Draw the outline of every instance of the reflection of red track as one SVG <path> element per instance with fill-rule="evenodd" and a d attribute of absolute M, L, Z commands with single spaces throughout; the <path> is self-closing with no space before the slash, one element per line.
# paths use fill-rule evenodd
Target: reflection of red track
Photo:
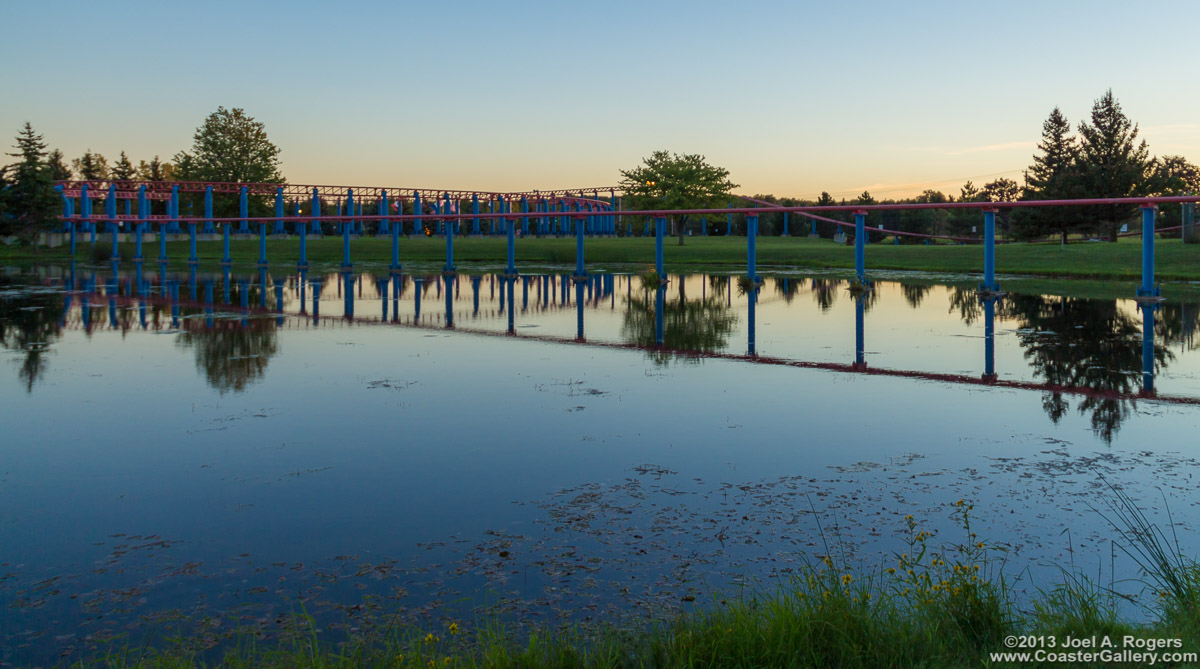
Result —
<path fill-rule="evenodd" d="M 552 343 L 590 346 L 602 348 L 671 353 L 683 357 L 732 361 L 838 372 L 914 379 L 943 383 L 1067 394 L 1099 399 L 1113 399 L 1125 401 L 1147 400 L 1182 405 L 1200 406 L 1200 398 L 1168 395 L 1127 394 L 1090 388 L 1012 380 L 992 379 L 968 375 L 868 367 L 849 363 L 815 362 L 751 355 L 667 349 L 626 343 L 591 341 L 559 336 L 504 332 L 458 327 L 452 331 L 479 336 L 509 338 Z M 245 308 L 235 305 L 180 300 L 174 304 L 189 308 L 212 308 L 223 313 L 238 312 L 250 316 L 284 318 L 290 323 L 297 321 L 326 323 L 342 325 L 373 325 L 444 331 L 447 327 L 388 321 L 372 318 L 336 316 L 319 316 L 278 312 L 256 306 Z M 137 297 L 129 296 L 110 296 L 95 292 L 87 296 L 102 302 L 91 307 L 100 309 L 110 300 L 121 305 L 150 304 L 169 307 L 174 303 L 162 296 Z M 82 293 L 72 293 L 77 299 Z M 189 329 L 200 326 L 194 323 Z"/>

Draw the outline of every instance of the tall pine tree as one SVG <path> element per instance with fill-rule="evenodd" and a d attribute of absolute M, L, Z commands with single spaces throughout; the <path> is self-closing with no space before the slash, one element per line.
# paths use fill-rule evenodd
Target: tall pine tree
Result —
<path fill-rule="evenodd" d="M 98 153 L 92 153 L 89 147 L 84 155 L 72 161 L 72 165 L 81 180 L 94 181 L 109 179 L 109 169 L 106 158 L 102 155 Z"/>
<path fill-rule="evenodd" d="M 1033 157 L 1033 163 L 1025 173 L 1025 185 L 1021 193 L 1021 200 L 1054 200 L 1080 197 L 1079 182 L 1079 148 L 1076 138 L 1072 136 L 1069 122 L 1056 106 L 1043 124 L 1042 139 L 1037 146 L 1041 153 Z M 1044 208 L 1019 209 L 1019 215 L 1014 216 L 1013 224 L 1015 235 L 1027 239 L 1041 237 L 1052 234 L 1059 234 L 1062 242 L 1066 243 L 1068 234 L 1080 230 L 1085 221 L 1076 208 L 1057 207 L 1053 208 Z"/>
<path fill-rule="evenodd" d="M 72 172 L 66 163 L 64 155 L 61 150 L 55 149 L 48 156 L 47 164 L 52 181 L 65 181 L 72 179 Z"/>
<path fill-rule="evenodd" d="M 8 214 L 4 221 L 8 229 L 5 234 L 16 234 L 26 241 L 33 244 L 36 253 L 40 232 L 54 228 L 60 208 L 60 198 L 53 188 L 50 171 L 46 161 L 46 145 L 41 135 L 35 133 L 30 123 L 27 122 L 16 138 L 16 152 L 7 155 L 20 159 L 8 168 L 10 184 L 7 189 L 6 204 Z"/>
<path fill-rule="evenodd" d="M 1079 160 L 1080 183 L 1087 197 L 1131 197 L 1149 194 L 1152 187 L 1151 178 L 1153 164 L 1145 140 L 1135 144 L 1139 128 L 1125 115 L 1110 89 L 1093 104 L 1090 123 L 1081 123 L 1078 129 L 1081 137 Z M 1095 223 L 1111 242 L 1116 242 L 1120 226 L 1136 215 L 1138 205 L 1104 205 L 1087 208 Z"/>
<path fill-rule="evenodd" d="M 126 181 L 133 180 L 136 176 L 136 169 L 123 150 L 118 160 L 114 165 L 111 172 L 112 179 L 118 181 Z"/>

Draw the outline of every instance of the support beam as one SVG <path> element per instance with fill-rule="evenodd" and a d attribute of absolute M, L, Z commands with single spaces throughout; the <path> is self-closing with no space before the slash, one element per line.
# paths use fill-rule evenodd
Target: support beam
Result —
<path fill-rule="evenodd" d="M 1162 299 L 1159 287 L 1155 283 L 1155 221 L 1157 206 L 1150 204 L 1141 207 L 1143 220 L 1142 231 L 1142 282 L 1136 296 L 1141 300 L 1158 301 Z"/>

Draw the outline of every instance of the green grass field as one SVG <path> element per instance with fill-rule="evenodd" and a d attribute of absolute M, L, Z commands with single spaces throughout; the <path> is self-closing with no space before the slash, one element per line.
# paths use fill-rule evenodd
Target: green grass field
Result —
<path fill-rule="evenodd" d="M 1114 243 L 1082 242 L 1061 246 L 1057 244 L 1008 244 L 997 247 L 997 269 L 998 273 L 1073 278 L 1139 278 L 1141 270 L 1141 243 L 1135 238 Z M 873 243 L 866 250 L 868 269 L 906 270 L 948 273 L 981 273 L 984 252 L 981 245 L 900 245 Z M 853 268 L 853 247 L 822 239 L 766 237 L 757 239 L 759 265 L 803 269 Z M 674 238 L 666 242 L 664 254 L 668 269 L 715 268 L 743 268 L 747 262 L 745 237 L 689 237 L 681 247 Z M 654 242 L 653 238 L 588 238 L 585 253 L 587 264 L 653 264 Z M 1157 241 L 1157 274 L 1160 280 L 1200 280 L 1200 245 L 1185 245 L 1175 238 Z M 575 239 L 571 238 L 524 238 L 516 243 L 517 263 L 574 264 Z M 465 238 L 454 240 L 455 262 L 472 263 L 503 263 L 507 255 L 503 238 Z M 400 240 L 400 262 L 439 262 L 445 259 L 445 241 L 437 238 L 407 238 Z M 391 240 L 371 237 L 351 240 L 352 261 L 388 264 L 391 257 Z M 308 254 L 311 263 L 340 264 L 342 257 L 342 238 L 309 239 Z M 298 237 L 284 240 L 267 240 L 267 256 L 272 264 L 295 264 L 299 253 Z M 231 243 L 231 255 L 236 263 L 253 263 L 258 257 L 258 239 L 237 239 Z M 219 262 L 222 253 L 220 241 L 199 242 L 197 255 L 203 263 Z M 0 258 L 7 260 L 33 260 L 30 248 L 0 246 Z M 168 255 L 176 262 L 187 257 L 187 242 L 168 242 Z M 41 259 L 67 259 L 65 246 L 38 252 Z M 158 243 L 145 243 L 144 254 L 149 262 L 158 257 Z M 78 257 L 91 258 L 91 244 L 79 243 Z M 97 245 L 105 255 L 110 245 L 99 237 Z M 132 254 L 133 244 L 121 244 L 124 253 Z"/>

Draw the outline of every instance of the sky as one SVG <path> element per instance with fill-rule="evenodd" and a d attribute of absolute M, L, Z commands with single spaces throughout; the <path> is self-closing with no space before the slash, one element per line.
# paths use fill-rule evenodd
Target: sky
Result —
<path fill-rule="evenodd" d="M 217 107 L 240 108 L 262 123 L 281 152 L 282 173 L 292 183 L 499 191 L 609 186 L 657 149 L 700 155 L 728 170 L 740 193 L 815 198 L 822 190 L 849 199 L 868 189 L 877 199 L 910 196 L 930 186 L 954 195 L 968 178 L 978 185 L 1001 176 L 1018 180 L 1031 162 L 1044 120 L 1057 105 L 1075 127 L 1110 87 L 1154 155 L 1181 155 L 1200 164 L 1200 87 L 1195 86 L 1194 26 L 1200 25 L 1200 2 L 1184 1 L 837 2 L 709 2 L 705 1 L 503 2 L 452 0 L 433 2 L 43 2 L 0 0 L 0 135 L 15 136 L 26 121 L 70 159 L 90 148 L 113 160 L 124 150 L 134 162 L 189 149 L 194 131 Z"/>

